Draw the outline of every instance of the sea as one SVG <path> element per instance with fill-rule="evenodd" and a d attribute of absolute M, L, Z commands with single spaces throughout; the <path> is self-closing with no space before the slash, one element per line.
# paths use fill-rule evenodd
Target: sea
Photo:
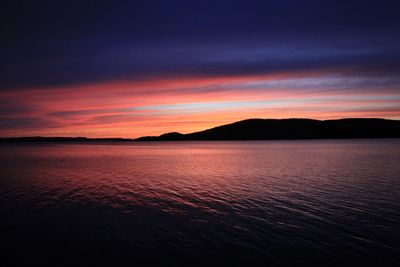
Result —
<path fill-rule="evenodd" d="M 0 266 L 346 266 L 400 266 L 400 139 L 355 139 L 349 140 L 238 141 L 127 142 L 19 143 L 0 143 Z"/>

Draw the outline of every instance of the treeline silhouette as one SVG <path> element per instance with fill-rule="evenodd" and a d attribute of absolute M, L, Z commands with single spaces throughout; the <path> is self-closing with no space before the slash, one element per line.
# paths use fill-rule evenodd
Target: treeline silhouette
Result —
<path fill-rule="evenodd" d="M 182 134 L 175 132 L 168 133 L 158 136 L 148 136 L 135 139 L 138 141 L 166 141 L 201 140 L 263 140 L 286 139 L 333 139 L 356 138 L 400 138 L 400 121 L 374 118 L 353 118 L 351 119 L 325 120 L 325 121 L 309 119 L 250 119 L 216 127 L 202 131 L 186 134 Z"/>

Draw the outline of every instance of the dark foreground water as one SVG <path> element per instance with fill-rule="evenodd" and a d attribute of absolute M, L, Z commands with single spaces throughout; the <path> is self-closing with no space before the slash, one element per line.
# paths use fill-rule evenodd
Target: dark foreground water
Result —
<path fill-rule="evenodd" d="M 235 265 L 248 266 L 313 265 L 370 264 L 384 266 L 400 264 L 400 140 L 343 140 L 336 141 L 200 142 L 176 142 L 133 144 L 1 144 L 0 160 L 1 174 L 0 178 L 1 250 L 0 266 L 31 266 L 35 263 L 51 266 L 120 266 L 144 266 L 157 264 L 167 266 L 226 266 Z"/>

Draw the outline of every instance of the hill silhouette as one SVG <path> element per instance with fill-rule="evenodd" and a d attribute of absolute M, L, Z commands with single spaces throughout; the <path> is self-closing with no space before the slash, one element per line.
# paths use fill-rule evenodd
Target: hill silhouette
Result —
<path fill-rule="evenodd" d="M 353 118 L 349 119 L 328 120 L 298 119 L 249 119 L 208 129 L 202 131 L 186 134 L 175 132 L 166 133 L 159 136 L 146 136 L 135 139 L 121 138 L 97 138 L 75 137 L 22 137 L 0 138 L 0 142 L 85 142 L 122 142 L 145 141 L 178 141 L 201 140 L 267 140 L 290 139 L 335 139 L 358 138 L 400 138 L 400 121 L 375 118 Z"/>
<path fill-rule="evenodd" d="M 182 134 L 175 132 L 168 133 L 158 136 L 147 136 L 136 139 L 136 141 L 173 141 L 196 140 L 264 140 L 287 139 L 333 139 L 356 138 L 400 138 L 400 121 L 374 118 L 352 118 L 350 119 L 327 120 L 299 119 L 250 119 L 216 127 L 202 131 L 186 134 Z"/>

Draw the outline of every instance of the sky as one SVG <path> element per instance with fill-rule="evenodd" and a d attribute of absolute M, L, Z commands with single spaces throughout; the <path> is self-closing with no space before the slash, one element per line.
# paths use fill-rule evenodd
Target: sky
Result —
<path fill-rule="evenodd" d="M 199 0 L 129 1 L 32 1 L 2 0 L 0 4 L 0 136 L 44 136 L 137 137 L 175 131 L 187 133 L 250 118 L 301 118 L 328 119 L 366 117 L 400 119 L 400 1 L 381 1 L 286 0 L 272 1 Z"/>

